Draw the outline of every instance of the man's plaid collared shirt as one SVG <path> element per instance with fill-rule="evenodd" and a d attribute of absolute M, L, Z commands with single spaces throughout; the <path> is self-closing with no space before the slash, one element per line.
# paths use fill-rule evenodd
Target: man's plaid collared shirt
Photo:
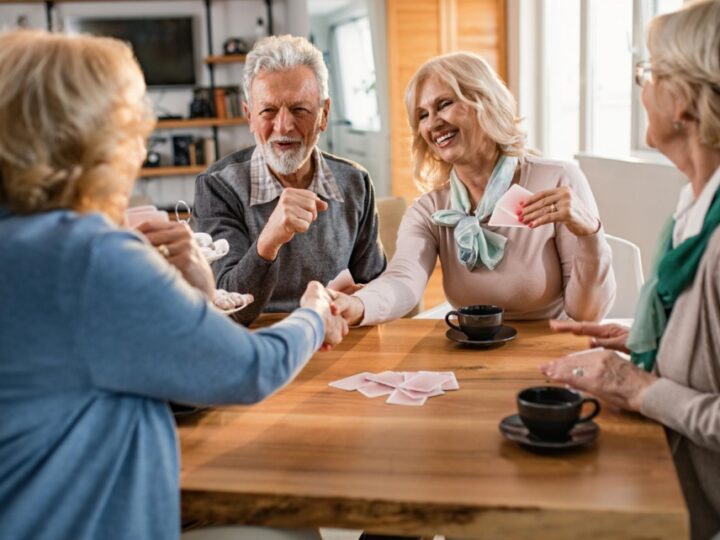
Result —
<path fill-rule="evenodd" d="M 272 174 L 259 146 L 256 146 L 251 158 L 250 169 L 251 190 L 250 205 L 252 206 L 269 202 L 279 197 L 282 193 L 284 187 Z M 307 189 L 326 199 L 332 199 L 342 203 L 344 202 L 336 181 L 321 152 L 315 146 L 310 159 L 314 159 L 314 175 L 311 183 Z"/>

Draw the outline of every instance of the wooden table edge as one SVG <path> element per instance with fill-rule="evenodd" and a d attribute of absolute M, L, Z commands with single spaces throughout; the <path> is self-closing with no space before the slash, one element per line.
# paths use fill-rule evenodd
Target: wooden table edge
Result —
<path fill-rule="evenodd" d="M 675 540 L 689 537 L 689 520 L 686 508 L 675 508 L 641 513 L 618 510 L 595 510 L 500 506 L 479 508 L 467 505 L 375 500 L 353 500 L 340 497 L 319 497 L 276 495 L 264 493 L 244 494 L 188 489 L 182 489 L 181 503 L 183 523 L 194 527 L 214 525 L 253 525 L 292 528 L 325 527 L 353 529 L 365 529 L 369 523 L 375 524 L 369 531 L 388 534 L 425 535 L 441 534 L 454 539 L 471 538 L 478 540 L 508 538 L 516 540 L 533 539 L 572 540 L 581 536 L 597 540 L 625 538 L 628 530 L 643 530 L 644 535 L 636 537 L 657 540 Z M 422 529 L 414 525 L 419 521 L 423 522 Z"/>

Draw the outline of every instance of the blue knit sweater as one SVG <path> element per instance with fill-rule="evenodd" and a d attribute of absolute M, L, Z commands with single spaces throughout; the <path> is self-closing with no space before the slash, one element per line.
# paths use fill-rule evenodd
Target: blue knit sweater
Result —
<path fill-rule="evenodd" d="M 223 316 L 137 235 L 115 228 L 99 214 L 82 216 L 65 210 L 17 217 L 0 207 L 0 537 L 17 539 L 176 539 L 179 535 L 178 451 L 173 419 L 166 401 L 203 404 L 256 403 L 289 381 L 319 347 L 324 333 L 322 320 L 314 311 L 302 309 L 275 326 L 252 333 Z"/>

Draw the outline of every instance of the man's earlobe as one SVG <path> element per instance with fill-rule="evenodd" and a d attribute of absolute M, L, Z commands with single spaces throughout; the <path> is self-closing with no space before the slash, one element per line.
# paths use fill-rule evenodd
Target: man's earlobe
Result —
<path fill-rule="evenodd" d="M 321 125 L 320 126 L 322 131 L 326 131 L 329 119 L 329 115 L 331 104 L 331 99 L 328 97 L 323 105 Z"/>

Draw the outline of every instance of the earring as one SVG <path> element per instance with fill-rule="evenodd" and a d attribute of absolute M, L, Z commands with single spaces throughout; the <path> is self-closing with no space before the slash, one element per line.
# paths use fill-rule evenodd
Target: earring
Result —
<path fill-rule="evenodd" d="M 672 124 L 672 127 L 674 131 L 679 131 L 682 126 L 682 122 L 676 121 L 675 120 Z"/>

